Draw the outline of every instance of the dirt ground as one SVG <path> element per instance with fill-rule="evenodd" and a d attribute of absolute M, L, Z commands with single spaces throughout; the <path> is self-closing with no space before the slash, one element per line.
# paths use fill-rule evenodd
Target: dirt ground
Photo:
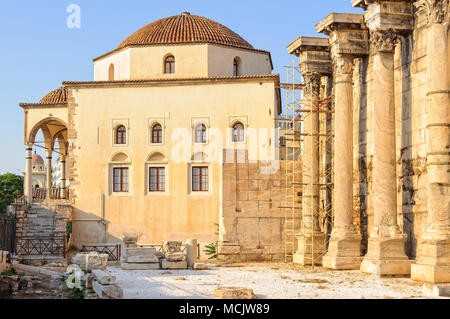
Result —
<path fill-rule="evenodd" d="M 125 271 L 118 267 L 111 267 L 107 268 L 117 277 L 117 283 L 124 289 L 124 299 L 149 299 L 168 298 L 209 299 L 214 298 L 214 289 L 218 286 L 243 287 L 252 289 L 259 299 L 419 299 L 424 298 L 422 291 L 423 284 L 415 282 L 408 278 L 383 278 L 363 274 L 359 271 L 332 271 L 321 268 L 306 268 L 290 264 L 267 263 L 263 264 L 209 264 L 209 270 L 200 271 L 192 270 L 171 270 Z"/>

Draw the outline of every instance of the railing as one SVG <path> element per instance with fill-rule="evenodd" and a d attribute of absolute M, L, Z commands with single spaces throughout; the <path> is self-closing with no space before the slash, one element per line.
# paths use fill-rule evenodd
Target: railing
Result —
<path fill-rule="evenodd" d="M 65 235 L 64 237 L 46 238 L 16 238 L 16 251 L 17 255 L 28 255 L 51 256 L 60 256 L 64 258 L 66 257 L 66 240 Z"/>
<path fill-rule="evenodd" d="M 0 247 L 2 262 L 3 260 L 3 252 L 5 251 L 10 256 L 14 254 L 15 248 L 15 243 L 16 223 L 16 219 L 11 216 L 0 216 Z"/>
<path fill-rule="evenodd" d="M 54 200 L 69 200 L 70 198 L 70 193 L 69 188 L 52 188 L 51 191 L 51 198 Z M 33 188 L 32 193 L 33 200 L 43 200 L 47 199 L 47 188 Z"/>
<path fill-rule="evenodd" d="M 121 251 L 121 244 L 99 244 L 97 245 L 83 245 L 82 248 L 81 252 L 97 252 L 103 254 L 108 254 L 109 256 L 108 260 L 111 261 L 120 261 Z"/>

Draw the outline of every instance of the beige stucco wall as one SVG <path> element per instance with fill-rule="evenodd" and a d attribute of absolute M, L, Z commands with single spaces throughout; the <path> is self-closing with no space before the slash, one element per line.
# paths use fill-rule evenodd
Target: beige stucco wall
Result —
<path fill-rule="evenodd" d="M 269 53 L 235 48 L 218 45 L 206 44 L 183 44 L 179 45 L 156 45 L 136 47 L 130 47 L 94 61 L 94 81 L 104 81 L 108 80 L 109 68 L 112 63 L 115 69 L 115 80 L 125 80 L 150 79 L 154 78 L 163 79 L 191 78 L 208 77 L 220 77 L 233 76 L 233 61 L 235 57 L 241 58 L 240 75 L 261 75 L 270 74 L 272 70 Z M 175 56 L 175 74 L 164 74 L 164 60 L 169 55 Z"/>
<path fill-rule="evenodd" d="M 276 104 L 274 79 L 258 79 L 249 81 L 208 82 L 192 84 L 164 84 L 134 87 L 121 86 L 106 88 L 96 87 L 74 88 L 70 91 L 73 99 L 69 106 L 71 116 L 69 134 L 71 164 L 70 184 L 75 196 L 73 215 L 73 236 L 74 244 L 117 241 L 126 233 L 139 233 L 141 243 L 157 243 L 163 240 L 183 240 L 196 237 L 200 242 L 209 242 L 217 239 L 216 233 L 222 204 L 221 191 L 222 163 L 208 163 L 210 170 L 210 191 L 206 194 L 192 194 L 189 190 L 189 162 L 177 163 L 172 152 L 176 147 L 178 140 L 182 137 L 192 144 L 191 132 L 194 120 L 202 120 L 212 130 L 225 131 L 235 119 L 242 120 L 248 129 L 273 128 Z M 157 163 L 168 167 L 168 194 L 147 194 L 147 178 L 146 161 L 153 152 L 161 152 L 168 158 L 168 163 Z M 121 163 L 130 166 L 130 193 L 123 196 L 111 193 L 111 160 L 119 151 L 129 155 L 130 162 Z M 155 120 L 164 125 L 164 145 L 149 145 L 149 127 Z M 128 146 L 113 146 L 113 128 L 119 122 L 128 128 Z M 204 152 L 213 157 L 212 145 L 204 145 Z M 268 146 L 271 142 L 270 135 L 262 143 Z M 226 146 L 227 138 L 225 132 L 221 143 Z M 102 212 L 108 225 L 101 224 Z M 241 144 L 236 147 L 246 149 L 249 140 L 246 144 Z M 191 148 L 187 153 L 188 161 L 193 151 Z M 104 210 L 102 210 L 102 199 L 104 193 Z M 176 130 L 181 128 L 181 134 L 176 135 Z M 215 152 L 221 154 L 222 149 Z"/>
<path fill-rule="evenodd" d="M 25 113 L 24 136 L 24 143 L 26 143 L 28 138 L 29 138 L 31 133 L 35 127 L 39 125 L 41 121 L 52 118 L 61 122 L 67 125 L 68 123 L 68 111 L 67 107 L 63 106 L 61 107 L 50 107 L 46 108 L 44 107 L 27 109 Z"/>

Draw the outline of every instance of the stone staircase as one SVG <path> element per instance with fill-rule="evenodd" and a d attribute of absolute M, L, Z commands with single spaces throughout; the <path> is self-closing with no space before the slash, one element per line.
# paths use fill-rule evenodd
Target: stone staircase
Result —
<path fill-rule="evenodd" d="M 65 244 L 66 226 L 69 215 L 66 206 L 60 207 L 62 205 L 53 205 L 41 203 L 35 203 L 29 207 L 24 207 L 24 209 L 16 212 L 16 251 L 20 259 L 33 260 L 51 260 L 64 258 L 65 252 Z"/>

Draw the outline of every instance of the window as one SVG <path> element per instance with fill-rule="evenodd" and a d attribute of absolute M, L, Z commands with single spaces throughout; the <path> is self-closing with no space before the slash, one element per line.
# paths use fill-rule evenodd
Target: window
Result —
<path fill-rule="evenodd" d="M 197 124 L 199 125 L 195 126 L 195 137 L 194 139 L 195 143 L 202 144 L 207 143 L 207 133 L 206 126 L 203 124 Z"/>
<path fill-rule="evenodd" d="M 164 192 L 165 190 L 165 168 L 163 167 L 150 167 L 149 170 L 149 191 L 152 192 Z"/>
<path fill-rule="evenodd" d="M 128 168 L 113 168 L 113 191 L 116 192 L 128 192 L 128 184 L 129 186 L 128 177 Z"/>
<path fill-rule="evenodd" d="M 174 56 L 170 55 L 165 60 L 164 73 L 169 74 L 174 74 L 175 72 L 175 60 Z"/>
<path fill-rule="evenodd" d="M 244 125 L 241 123 L 239 122 L 235 124 L 234 125 L 232 129 L 232 141 L 235 142 L 244 142 L 245 140 L 245 132 Z"/>
<path fill-rule="evenodd" d="M 209 187 L 208 186 L 209 182 L 208 175 L 208 167 L 192 167 L 192 191 L 197 192 L 206 191 L 204 192 L 208 191 Z"/>
<path fill-rule="evenodd" d="M 125 126 L 121 125 L 117 127 L 115 137 L 115 144 L 126 144 L 126 130 Z"/>
<path fill-rule="evenodd" d="M 156 144 L 160 144 L 163 143 L 162 132 L 163 134 L 162 126 L 159 124 L 155 124 L 152 129 L 152 143 Z"/>
<path fill-rule="evenodd" d="M 239 59 L 237 58 L 235 58 L 233 62 L 233 76 L 238 76 L 239 74 Z"/>
<path fill-rule="evenodd" d="M 112 63 L 109 68 L 108 75 L 108 77 L 109 81 L 114 81 L 114 66 Z"/>

